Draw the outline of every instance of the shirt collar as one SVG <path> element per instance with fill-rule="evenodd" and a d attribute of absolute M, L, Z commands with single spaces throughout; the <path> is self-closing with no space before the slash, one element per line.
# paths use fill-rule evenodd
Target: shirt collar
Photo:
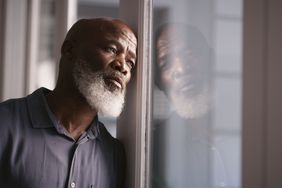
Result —
<path fill-rule="evenodd" d="M 87 131 L 87 135 L 89 139 L 93 139 L 98 138 L 99 140 L 103 140 L 104 136 L 103 135 L 103 131 L 104 133 L 103 127 L 99 121 L 98 120 L 98 114 L 93 120 L 90 126 Z"/>
<path fill-rule="evenodd" d="M 47 89 L 42 87 L 33 92 L 31 95 L 27 96 L 27 104 L 29 113 L 33 128 L 56 128 L 58 132 L 65 134 L 61 127 L 58 123 L 54 115 L 51 111 L 47 103 L 45 95 L 51 91 Z M 98 116 L 96 116 L 93 120 L 90 126 L 86 132 L 89 139 L 93 139 L 97 138 L 102 141 L 105 136 L 104 135 L 105 129 L 103 125 L 98 120 Z"/>
<path fill-rule="evenodd" d="M 32 122 L 32 126 L 35 128 L 49 128 L 54 127 L 54 123 L 52 119 L 50 117 L 50 112 L 51 112 L 47 104 L 47 102 L 45 96 L 46 92 L 47 93 L 51 91 L 45 88 L 39 88 L 30 95 L 27 98 L 27 104 L 30 117 L 30 118 Z"/>

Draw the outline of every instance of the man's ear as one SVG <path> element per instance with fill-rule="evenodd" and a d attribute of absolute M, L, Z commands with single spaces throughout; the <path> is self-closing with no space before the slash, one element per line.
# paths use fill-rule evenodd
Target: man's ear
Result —
<path fill-rule="evenodd" d="M 75 47 L 74 42 L 69 40 L 65 40 L 63 43 L 61 50 L 61 55 L 66 57 L 70 59 L 73 59 L 75 55 Z"/>
<path fill-rule="evenodd" d="M 164 87 L 162 82 L 161 82 L 160 78 L 155 78 L 155 84 L 160 90 L 164 91 Z"/>

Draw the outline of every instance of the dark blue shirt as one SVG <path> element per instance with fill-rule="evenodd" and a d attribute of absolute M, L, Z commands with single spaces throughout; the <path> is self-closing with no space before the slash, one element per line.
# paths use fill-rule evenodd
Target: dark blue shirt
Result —
<path fill-rule="evenodd" d="M 0 104 L 0 188 L 12 188 L 16 187 L 25 188 L 64 188 L 68 187 L 73 188 L 123 188 L 125 161 L 124 150 L 120 142 L 109 134 L 102 123 L 98 121 L 97 117 L 94 119 L 89 128 L 76 142 L 57 121 L 54 115 L 49 108 L 44 95 L 49 91 L 45 87 L 37 90 L 32 94 L 24 98 L 18 99 L 12 99 Z"/>

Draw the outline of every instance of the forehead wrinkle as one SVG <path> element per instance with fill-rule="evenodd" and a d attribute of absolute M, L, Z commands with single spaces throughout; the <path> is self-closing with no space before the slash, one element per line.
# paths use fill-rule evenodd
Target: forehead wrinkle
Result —
<path fill-rule="evenodd" d="M 125 32 L 120 31 L 119 33 L 123 36 L 121 37 L 123 37 L 127 40 L 120 41 L 118 40 L 113 42 L 117 43 L 122 46 L 125 44 L 123 43 L 127 44 L 127 48 L 126 49 L 131 57 L 135 59 L 136 59 L 136 51 L 137 46 L 136 42 L 135 42 L 129 37 L 128 36 Z M 111 33 L 110 32 L 108 36 L 111 37 L 112 37 Z"/>
<path fill-rule="evenodd" d="M 104 36 L 105 38 L 105 40 L 109 43 L 111 43 L 115 45 L 119 48 L 121 48 L 126 51 L 127 51 L 128 55 L 130 58 L 134 58 L 136 60 L 137 55 L 136 54 L 136 45 L 132 46 L 132 42 L 128 40 L 120 40 L 122 41 L 114 39 L 113 40 L 113 35 L 110 34 L 112 33 L 108 33 Z"/>
<path fill-rule="evenodd" d="M 123 37 L 124 36 L 126 39 L 129 39 L 127 40 L 135 46 L 137 46 L 136 41 L 134 41 L 127 35 L 126 34 L 123 30 L 121 33 Z M 132 34 L 133 34 L 133 33 L 132 32 Z"/>
<path fill-rule="evenodd" d="M 128 53 L 130 57 L 135 59 L 136 61 L 136 57 L 135 53 L 132 53 L 131 51 L 128 51 Z"/>
<path fill-rule="evenodd" d="M 67 34 L 65 40 L 73 41 L 78 45 L 90 42 L 98 42 L 97 38 L 98 40 L 101 36 L 102 37 L 109 40 L 114 39 L 122 38 L 125 40 L 121 43 L 127 43 L 127 51 L 130 52 L 130 56 L 136 59 L 137 41 L 137 39 L 133 31 L 126 24 L 119 20 L 115 19 L 100 18 L 96 18 L 94 19 L 83 19 L 74 24 Z"/>
<path fill-rule="evenodd" d="M 112 35 L 113 34 L 120 34 L 133 44 L 135 46 L 137 46 L 137 39 L 133 31 L 126 25 L 118 20 L 105 20 L 101 23 L 101 27 L 99 28 L 101 32 L 105 32 Z M 130 36 L 131 34 L 131 38 Z"/>
<path fill-rule="evenodd" d="M 132 42 L 128 40 L 121 40 L 113 39 L 113 36 L 110 34 L 106 34 L 105 36 L 105 40 L 110 43 L 112 43 L 116 45 L 120 48 L 126 47 L 126 50 L 129 51 L 131 50 L 129 49 L 132 49 Z M 133 44 L 135 49 L 136 51 L 136 46 L 137 45 Z M 132 50 L 130 51 L 134 52 Z"/>
<path fill-rule="evenodd" d="M 106 36 L 109 37 L 115 36 L 117 34 L 121 34 L 122 37 L 126 39 L 125 43 L 126 42 L 129 44 L 134 45 L 132 46 L 137 47 L 137 45 L 136 41 L 132 40 L 132 38 L 127 35 L 126 32 L 125 32 L 121 30 L 118 30 L 117 28 L 117 30 L 114 34 L 108 31 L 107 32 Z"/>

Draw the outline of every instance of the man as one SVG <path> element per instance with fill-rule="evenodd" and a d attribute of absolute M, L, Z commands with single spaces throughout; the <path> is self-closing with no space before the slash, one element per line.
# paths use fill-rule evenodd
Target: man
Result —
<path fill-rule="evenodd" d="M 52 92 L 42 87 L 25 98 L 10 100 L 0 104 L 0 186 L 4 188 L 20 187 L 25 188 L 63 188 L 67 187 L 92 188 L 123 188 L 125 168 L 125 159 L 123 147 L 119 141 L 110 136 L 102 123 L 98 121 L 97 113 L 117 117 L 120 113 L 123 106 L 126 86 L 131 77 L 131 73 L 136 63 L 136 56 L 137 40 L 132 30 L 122 21 L 115 19 L 98 18 L 80 20 L 74 24 L 67 34 L 62 46 L 58 80 L 55 88 Z"/>
<path fill-rule="evenodd" d="M 153 188 L 207 188 L 221 186 L 223 182 L 226 183 L 224 167 L 220 156 L 210 142 L 211 137 L 210 133 L 211 115 L 210 111 L 211 107 L 212 85 L 212 74 L 211 51 L 207 42 L 199 31 L 195 28 L 184 24 L 176 23 L 170 23 L 160 27 L 156 36 L 156 61 L 155 65 L 156 71 L 156 84 L 164 93 L 168 99 L 171 108 L 167 114 L 163 114 L 164 119 L 155 119 L 154 129 L 153 164 Z M 216 169 L 216 173 L 211 172 Z M 213 165 L 216 160 L 216 166 Z"/>

